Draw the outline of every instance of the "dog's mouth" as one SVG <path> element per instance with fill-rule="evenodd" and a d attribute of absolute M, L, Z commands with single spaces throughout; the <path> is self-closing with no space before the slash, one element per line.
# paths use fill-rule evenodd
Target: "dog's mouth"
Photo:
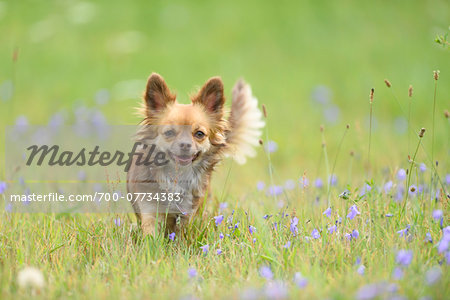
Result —
<path fill-rule="evenodd" d="M 169 157 L 177 164 L 185 166 L 190 164 L 196 160 L 199 156 L 200 155 L 200 151 L 193 155 L 177 155 L 173 153 L 170 151 L 168 151 Z"/>

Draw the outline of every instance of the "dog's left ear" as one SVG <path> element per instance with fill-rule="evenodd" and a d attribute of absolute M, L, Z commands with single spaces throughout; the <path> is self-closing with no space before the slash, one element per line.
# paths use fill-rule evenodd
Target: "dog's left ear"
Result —
<path fill-rule="evenodd" d="M 200 104 L 204 106 L 208 112 L 212 113 L 217 114 L 221 117 L 223 113 L 223 106 L 225 101 L 223 83 L 220 77 L 212 77 L 206 82 L 197 95 L 193 97 L 192 102 L 195 104 Z"/>

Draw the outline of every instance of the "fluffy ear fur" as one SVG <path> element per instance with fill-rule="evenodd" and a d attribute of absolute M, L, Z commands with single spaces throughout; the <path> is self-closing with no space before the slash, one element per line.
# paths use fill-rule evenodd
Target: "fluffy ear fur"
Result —
<path fill-rule="evenodd" d="M 176 97 L 175 95 L 171 93 L 164 80 L 160 75 L 156 73 L 152 73 L 147 82 L 146 91 L 145 89 L 144 98 L 147 116 L 153 113 L 163 111 L 167 106 L 175 101 Z"/>
<path fill-rule="evenodd" d="M 207 81 L 198 93 L 191 101 L 195 104 L 200 104 L 204 106 L 207 112 L 214 114 L 219 118 L 221 118 L 223 114 L 223 106 L 225 101 L 223 83 L 220 77 L 212 77 Z"/>

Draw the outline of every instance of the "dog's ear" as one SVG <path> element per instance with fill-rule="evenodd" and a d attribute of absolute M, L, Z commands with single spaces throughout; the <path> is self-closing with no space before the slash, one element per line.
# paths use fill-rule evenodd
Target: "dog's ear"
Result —
<path fill-rule="evenodd" d="M 225 101 L 223 83 L 220 77 L 212 77 L 207 81 L 198 93 L 198 94 L 193 97 L 192 102 L 195 104 L 200 104 L 204 106 L 208 112 L 216 114 L 222 116 L 223 110 L 223 106 Z"/>
<path fill-rule="evenodd" d="M 161 111 L 165 109 L 167 105 L 173 103 L 175 100 L 176 96 L 171 93 L 164 80 L 160 75 L 156 73 L 152 73 L 148 79 L 146 89 L 144 95 L 145 105 L 147 109 L 147 113 L 156 112 Z"/>

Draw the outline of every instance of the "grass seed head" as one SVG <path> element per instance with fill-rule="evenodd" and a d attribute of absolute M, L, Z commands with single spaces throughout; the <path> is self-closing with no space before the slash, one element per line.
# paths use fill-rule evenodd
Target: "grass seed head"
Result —
<path fill-rule="evenodd" d="M 391 84 L 389 80 L 387 79 L 384 80 L 384 81 L 387 87 L 390 88 L 391 86 Z"/>
<path fill-rule="evenodd" d="M 267 112 L 266 107 L 263 103 L 262 106 L 262 108 L 264 117 L 267 118 Z"/>
<path fill-rule="evenodd" d="M 374 88 L 372 88 L 370 92 L 370 103 L 372 104 L 373 103 L 374 93 Z"/>
<path fill-rule="evenodd" d="M 408 95 L 411 99 L 413 93 L 413 89 L 412 85 L 410 85 L 408 91 Z"/>
<path fill-rule="evenodd" d="M 444 113 L 445 118 L 449 119 L 450 118 L 450 114 L 448 110 L 445 110 Z"/>
<path fill-rule="evenodd" d="M 425 128 L 421 128 L 420 132 L 419 133 L 419 137 L 422 138 L 423 137 L 426 130 Z"/>
<path fill-rule="evenodd" d="M 434 72 L 433 70 L 434 76 L 434 80 L 438 81 L 437 80 L 439 79 L 439 75 L 440 71 L 439 70 L 435 70 Z"/>

